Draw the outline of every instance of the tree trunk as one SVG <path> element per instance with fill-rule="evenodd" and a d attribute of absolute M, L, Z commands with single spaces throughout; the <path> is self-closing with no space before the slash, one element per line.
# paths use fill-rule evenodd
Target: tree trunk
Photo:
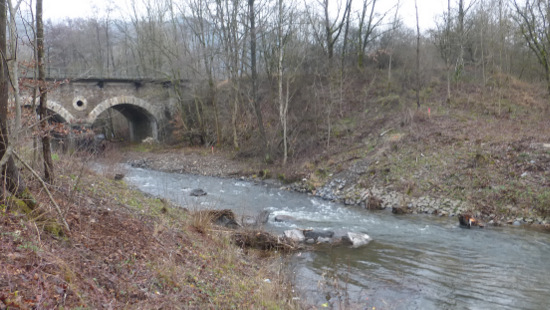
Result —
<path fill-rule="evenodd" d="M 256 30 L 255 19 L 256 15 L 255 13 L 254 4 L 255 0 L 248 0 L 249 8 L 250 32 L 250 46 L 252 89 L 252 99 L 258 125 L 265 154 L 265 160 L 269 162 L 270 157 L 265 130 L 264 128 L 262 114 L 260 105 L 257 94 L 258 90 L 258 78 L 256 60 L 257 60 L 256 49 Z"/>
<path fill-rule="evenodd" d="M 14 90 L 15 112 L 16 112 L 15 119 L 15 127 L 12 134 L 12 138 L 16 140 L 18 139 L 20 128 L 21 130 L 21 104 L 19 88 L 19 82 L 18 69 L 19 71 L 17 52 L 17 38 L 16 19 L 15 15 L 22 1 L 23 0 L 19 0 L 14 8 L 11 0 L 8 0 L 9 11 L 10 19 L 9 23 L 10 35 L 10 46 L 11 68 L 10 76 L 11 80 L 11 84 Z"/>
<path fill-rule="evenodd" d="M 285 101 L 283 94 L 283 70 L 284 50 L 283 27 L 283 0 L 278 0 L 278 14 L 277 37 L 277 51 L 278 55 L 277 64 L 277 75 L 278 79 L 277 88 L 278 92 L 279 112 L 280 121 L 281 121 L 283 129 L 283 165 L 286 165 L 288 156 L 287 143 L 287 122 L 288 100 L 288 86 L 287 89 L 287 96 Z"/>
<path fill-rule="evenodd" d="M 42 143 L 44 166 L 44 176 L 46 181 L 50 183 L 52 182 L 54 178 L 53 165 L 51 151 L 50 137 L 48 132 L 47 109 L 47 93 L 44 57 L 44 31 L 42 14 L 43 16 L 43 0 L 37 0 L 36 7 L 36 20 L 37 42 L 39 80 L 40 104 L 39 108 L 42 136 Z"/>
<path fill-rule="evenodd" d="M 232 121 L 233 139 L 233 143 L 235 150 L 238 150 L 239 148 L 238 138 L 237 125 L 238 105 L 238 99 L 236 95 L 235 96 L 233 106 L 232 117 Z"/>
<path fill-rule="evenodd" d="M 417 108 L 420 108 L 420 31 L 419 22 L 418 9 L 417 0 L 415 0 L 416 23 L 417 32 L 416 53 L 416 96 Z"/>
<path fill-rule="evenodd" d="M 325 28 L 325 37 L 327 48 L 327 52 L 329 60 L 330 61 L 332 61 L 333 53 L 334 41 L 332 37 L 333 31 L 330 24 L 329 13 L 329 7 L 328 0 L 323 1 L 324 8 Z"/>
<path fill-rule="evenodd" d="M 450 105 L 451 99 L 451 67 L 450 54 L 449 56 L 450 51 L 450 47 L 448 42 L 447 42 L 445 47 L 446 51 L 445 55 L 445 60 L 447 72 L 447 94 L 446 103 Z M 450 0 L 448 0 L 447 15 L 447 19 L 445 27 L 446 31 L 446 36 L 450 36 L 451 16 L 451 7 Z M 451 38 L 447 38 L 448 41 Z"/>
<path fill-rule="evenodd" d="M 211 102 L 214 108 L 215 127 L 216 133 L 216 144 L 218 147 L 221 143 L 221 131 L 219 121 L 219 114 L 217 100 L 217 91 L 216 87 L 212 78 L 210 76 L 209 81 L 209 94 Z"/>
<path fill-rule="evenodd" d="M 5 60 L 2 56 L 0 63 L 0 168 L 2 177 L 1 184 L 5 179 L 5 187 L 11 194 L 20 195 L 25 191 L 26 187 L 24 181 L 20 178 L 19 171 L 15 165 L 13 158 L 9 152 L 8 110 L 8 68 Z M 6 1 L 2 0 L 0 3 L 0 55 L 7 55 L 6 35 L 7 21 L 7 10 Z"/>

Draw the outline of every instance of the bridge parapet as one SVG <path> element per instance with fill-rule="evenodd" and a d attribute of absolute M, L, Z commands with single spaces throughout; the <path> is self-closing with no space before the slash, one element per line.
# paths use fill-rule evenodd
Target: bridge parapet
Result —
<path fill-rule="evenodd" d="M 97 69 L 73 69 L 57 67 L 46 67 L 46 78 L 53 80 L 93 79 L 112 80 L 146 80 L 150 81 L 157 80 L 167 80 L 166 75 L 148 73 L 147 75 L 138 74 L 135 70 L 124 70 L 108 71 Z M 20 65 L 20 76 L 31 79 L 34 78 L 34 72 L 24 65 Z"/>

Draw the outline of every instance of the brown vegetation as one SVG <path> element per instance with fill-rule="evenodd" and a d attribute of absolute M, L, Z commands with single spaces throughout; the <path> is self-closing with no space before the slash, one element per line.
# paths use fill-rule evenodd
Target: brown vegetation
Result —
<path fill-rule="evenodd" d="M 169 309 L 182 308 L 291 308 L 289 285 L 280 269 L 281 265 L 277 256 L 266 255 L 250 249 L 246 255 L 232 241 L 232 236 L 210 224 L 196 222 L 197 216 L 167 202 L 147 197 L 126 187 L 122 181 L 114 181 L 82 169 L 81 163 L 59 160 L 56 164 L 59 177 L 55 185 L 54 198 L 62 204 L 71 232 L 65 236 L 62 231 L 46 232 L 41 219 L 18 212 L 16 207 L 3 205 L 0 211 L 0 308 L 95 308 Z M 47 199 L 38 194 L 44 213 L 53 213 L 48 208 Z M 39 192 L 36 182 L 29 182 L 33 192 Z M 263 282 L 268 277 L 271 283 Z"/>

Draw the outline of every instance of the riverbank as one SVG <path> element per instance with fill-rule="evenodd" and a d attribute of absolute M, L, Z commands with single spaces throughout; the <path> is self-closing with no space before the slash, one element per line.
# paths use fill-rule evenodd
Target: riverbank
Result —
<path fill-rule="evenodd" d="M 356 126 L 350 130 L 352 134 L 341 139 L 331 147 L 310 157 L 296 159 L 283 168 L 280 163 L 266 164 L 253 158 L 237 158 L 234 152 L 221 149 L 203 148 L 149 148 L 147 152 L 132 150 L 124 153 L 125 160 L 135 165 L 162 171 L 229 177 L 244 177 L 252 179 L 274 178 L 288 189 L 307 193 L 331 200 L 367 208 L 390 208 L 397 213 L 430 214 L 440 216 L 455 216 L 461 213 L 470 213 L 488 225 L 518 225 L 527 224 L 549 229 L 550 219 L 550 190 L 546 181 L 550 172 L 550 129 L 543 110 L 538 115 L 519 107 L 499 116 L 468 112 L 464 114 L 463 108 L 449 107 L 434 107 L 429 114 L 422 110 L 413 112 L 407 124 L 400 122 L 403 118 L 381 111 L 375 115 L 363 116 L 365 121 L 378 118 L 379 127 L 366 129 Z M 356 119 L 352 123 L 361 123 Z"/>
<path fill-rule="evenodd" d="M 428 309 L 438 309 L 457 306 L 489 308 L 496 305 L 502 308 L 512 305 L 536 309 L 546 293 L 535 288 L 545 287 L 547 280 L 540 271 L 549 269 L 543 258 L 548 252 L 548 234 L 523 227 L 512 228 L 498 227 L 483 229 L 460 229 L 455 217 L 446 217 L 419 215 L 396 216 L 388 211 L 370 211 L 357 207 L 345 207 L 307 195 L 283 190 L 257 182 L 248 182 L 232 178 L 224 179 L 191 175 L 181 175 L 128 167 L 126 171 L 126 181 L 149 193 L 178 201 L 187 206 L 191 205 L 229 207 L 239 214 L 252 214 L 266 209 L 271 213 L 266 229 L 280 232 L 297 227 L 334 232 L 334 236 L 340 236 L 345 231 L 367 233 L 373 240 L 366 246 L 354 248 L 319 245 L 312 251 L 301 251 L 292 256 L 290 267 L 295 276 L 295 284 L 301 293 L 300 298 L 312 306 L 347 309 L 382 308 L 394 309 L 421 307 Z M 465 265 L 476 275 L 476 281 L 455 275 L 462 273 Z M 189 197 L 191 189 L 202 188 L 209 193 L 202 197 Z M 275 221 L 280 215 L 283 221 Z"/>
<path fill-rule="evenodd" d="M 52 188 L 53 197 L 59 203 L 71 231 L 45 232 L 42 217 L 56 218 L 56 214 L 51 208 L 47 197 L 41 194 L 36 196 L 41 203 L 42 216 L 20 214 L 12 207 L 0 206 L 0 309 L 68 308 L 111 309 L 172 309 L 176 308 L 197 309 L 218 309 L 241 308 L 255 309 L 298 308 L 290 284 L 282 270 L 282 259 L 279 254 L 237 247 L 228 232 L 212 225 L 209 218 L 173 205 L 168 201 L 147 196 L 130 188 L 122 181 L 116 181 L 111 174 L 99 175 L 85 169 L 86 161 L 76 157 L 58 158 L 55 163 L 58 176 Z M 39 185 L 29 181 L 33 192 L 40 193 Z"/>

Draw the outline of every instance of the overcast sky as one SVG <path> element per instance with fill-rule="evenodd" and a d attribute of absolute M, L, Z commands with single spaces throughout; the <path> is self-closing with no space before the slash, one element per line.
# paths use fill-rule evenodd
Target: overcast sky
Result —
<path fill-rule="evenodd" d="M 64 19 L 67 17 L 73 18 L 82 17 L 88 17 L 100 15 L 109 5 L 114 6 L 118 6 L 122 8 L 127 8 L 126 2 L 130 0 L 44 0 L 44 15 L 45 19 Z M 420 25 L 423 31 L 434 26 L 434 20 L 435 16 L 441 14 L 446 8 L 447 0 L 418 0 Z M 415 27 L 415 15 L 414 0 L 400 0 L 401 5 L 399 13 L 408 27 Z M 396 4 L 398 0 L 379 0 L 377 4 L 380 11 L 387 10 Z M 358 4 L 361 0 L 355 0 Z M 141 1 L 136 0 L 137 4 Z"/>

